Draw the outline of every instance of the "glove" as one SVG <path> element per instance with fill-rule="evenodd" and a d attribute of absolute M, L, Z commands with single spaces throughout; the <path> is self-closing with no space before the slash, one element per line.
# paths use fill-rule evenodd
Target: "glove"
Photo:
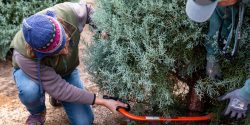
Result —
<path fill-rule="evenodd" d="M 236 116 L 237 120 L 238 119 L 242 118 L 246 116 L 246 112 L 248 108 L 247 107 L 249 103 L 250 102 L 239 95 L 240 89 L 237 89 L 224 95 L 218 98 L 219 101 L 224 101 L 222 100 L 230 99 L 230 101 L 226 109 L 225 110 L 224 115 L 228 115 L 231 111 L 231 116 L 229 117 L 234 118 Z"/>
<path fill-rule="evenodd" d="M 222 76 L 223 77 L 221 72 L 219 64 L 215 61 L 212 61 L 208 60 L 207 63 L 206 68 L 206 72 L 209 77 L 214 80 L 222 80 Z"/>

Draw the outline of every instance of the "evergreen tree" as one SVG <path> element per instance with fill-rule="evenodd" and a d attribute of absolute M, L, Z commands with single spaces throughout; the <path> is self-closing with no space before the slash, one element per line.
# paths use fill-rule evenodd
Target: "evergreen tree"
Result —
<path fill-rule="evenodd" d="M 210 124 L 229 123 L 237 124 L 240 123 L 231 121 L 226 118 L 220 118 L 221 113 L 226 105 L 226 103 L 218 102 L 217 97 L 230 90 L 243 86 L 244 81 L 249 73 L 249 45 L 250 37 L 249 16 L 245 19 L 239 53 L 236 59 L 228 61 L 221 57 L 221 64 L 224 77 L 224 81 L 211 81 L 205 74 L 204 67 L 206 63 L 205 57 L 206 53 L 203 43 L 205 35 L 207 31 L 207 23 L 199 24 L 191 22 L 187 17 L 185 11 L 185 0 L 98 0 L 96 13 L 92 16 L 95 24 L 100 30 L 108 32 L 110 36 L 108 40 L 102 40 L 97 33 L 93 42 L 87 46 L 88 49 L 84 59 L 86 67 L 93 78 L 92 80 L 98 84 L 103 92 L 109 94 L 132 100 L 138 103 L 146 104 L 145 108 L 150 114 L 154 113 L 166 115 L 184 115 L 190 110 L 197 111 L 201 111 L 205 113 L 212 112 L 218 117 Z M 250 117 L 249 115 L 241 124 L 247 124 Z"/>

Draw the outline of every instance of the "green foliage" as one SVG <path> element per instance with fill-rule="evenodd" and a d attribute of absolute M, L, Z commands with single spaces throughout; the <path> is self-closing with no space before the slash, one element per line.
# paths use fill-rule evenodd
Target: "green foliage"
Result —
<path fill-rule="evenodd" d="M 249 54 L 250 46 L 250 35 L 249 37 L 250 31 L 250 25 L 249 27 L 250 21 L 250 16 L 249 12 L 246 16 L 243 27 L 242 32 L 242 38 L 239 45 L 239 52 L 237 56 L 234 60 L 230 61 L 226 60 L 222 57 L 221 56 L 220 62 L 222 70 L 224 77 L 223 81 L 213 81 L 207 78 L 198 80 L 197 82 L 196 89 L 198 94 L 202 97 L 202 96 L 207 95 L 212 99 L 212 104 L 217 107 L 225 107 L 226 103 L 223 104 L 225 105 L 221 105 L 221 102 L 218 102 L 215 97 L 217 97 L 226 93 L 227 92 L 243 86 L 246 80 L 246 78 L 249 78 L 250 74 L 250 52 Z M 240 123 L 243 124 L 249 124 L 250 117 L 249 113 L 244 123 Z M 225 109 L 221 110 L 218 110 L 218 108 L 213 110 L 215 112 L 219 113 L 223 111 Z M 239 123 L 234 121 L 230 121 L 236 124 L 241 124 Z M 250 11 L 250 8 L 248 8 L 247 11 L 248 12 Z M 228 120 L 227 118 L 226 121 Z"/>
<path fill-rule="evenodd" d="M 212 81 L 209 79 L 203 79 L 199 81 L 198 80 L 197 90 L 199 90 L 198 92 L 202 97 L 202 93 L 203 95 L 205 90 L 207 94 L 211 97 L 217 96 L 221 93 L 225 93 L 222 91 L 217 91 L 218 89 L 222 89 L 228 91 L 228 90 L 232 90 L 243 85 L 246 79 L 246 78 L 250 76 L 250 55 L 249 51 L 250 47 L 250 35 L 249 37 L 250 31 L 250 25 L 249 27 L 250 21 L 250 15 L 249 13 L 244 16 L 246 17 L 244 21 L 242 31 L 241 38 L 239 46 L 239 50 L 238 54 L 235 59 L 234 59 L 230 61 L 223 58 L 223 56 L 220 57 L 220 62 L 224 77 L 224 81 Z M 248 13 L 250 10 L 250 8 L 248 8 L 247 11 Z M 222 52 L 221 55 L 223 55 Z"/>
<path fill-rule="evenodd" d="M 23 18 L 26 17 L 53 5 L 59 2 L 62 2 L 66 0 L 57 0 L 55 1 L 45 0 L 4 0 L 2 1 L 0 1 L 0 29 L 1 27 L 0 34 L 0 60 L 5 60 L 6 55 L 9 50 L 9 45 L 15 34 L 20 28 L 20 24 L 21 24 Z"/>
<path fill-rule="evenodd" d="M 85 51 L 86 55 L 84 59 L 87 68 L 89 72 L 93 77 L 93 81 L 97 83 L 104 92 L 108 94 L 130 99 L 137 102 L 141 102 L 147 105 L 147 110 L 162 113 L 166 115 L 183 115 L 187 108 L 188 102 L 186 101 L 188 88 L 185 88 L 184 85 L 191 87 L 193 83 L 197 83 L 195 87 L 198 94 L 202 98 L 206 97 L 205 100 L 208 100 L 210 106 L 205 107 L 207 112 L 213 112 L 219 116 L 227 103 L 219 103 L 216 99 L 219 95 L 224 94 L 226 91 L 241 87 L 249 72 L 249 45 L 250 38 L 248 34 L 250 34 L 249 19 L 247 18 L 245 24 L 240 45 L 240 52 L 237 58 L 231 62 L 225 60 L 221 56 L 221 64 L 225 79 L 222 81 L 213 81 L 205 77 L 205 73 L 204 67 L 206 63 L 205 58 L 206 53 L 203 45 L 205 33 L 207 32 L 207 27 L 206 23 L 202 24 L 193 23 L 187 17 L 185 11 L 185 0 L 98 0 L 96 12 L 93 17 L 94 22 L 100 30 L 107 31 L 110 35 L 109 40 L 103 40 L 96 35 L 94 41 L 86 47 L 89 49 Z M 218 124 L 222 118 L 218 117 L 212 124 Z M 185 82 L 181 85 L 179 80 Z M 229 123 L 226 117 L 225 123 Z"/>
<path fill-rule="evenodd" d="M 100 39 L 97 37 L 92 44 L 88 47 L 89 49 L 85 58 L 87 67 L 96 82 L 100 85 L 101 89 L 112 95 L 117 95 L 121 97 L 126 97 L 138 101 L 142 101 L 150 105 L 149 109 L 153 107 L 158 108 L 160 112 L 169 113 L 178 112 L 178 110 L 169 107 L 176 105 L 182 106 L 179 99 L 181 95 L 176 95 L 173 91 L 176 87 L 176 77 L 180 79 L 185 79 L 191 77 L 193 73 L 204 68 L 205 54 L 204 48 L 201 47 L 203 35 L 202 33 L 202 28 L 188 20 L 184 8 L 185 1 L 181 1 L 171 0 L 173 1 L 159 0 L 155 1 L 149 0 L 101 0 L 97 2 L 98 8 L 93 17 L 94 22 L 100 29 L 108 32 L 111 36 L 107 41 Z M 184 103 L 185 99 L 182 100 Z"/>

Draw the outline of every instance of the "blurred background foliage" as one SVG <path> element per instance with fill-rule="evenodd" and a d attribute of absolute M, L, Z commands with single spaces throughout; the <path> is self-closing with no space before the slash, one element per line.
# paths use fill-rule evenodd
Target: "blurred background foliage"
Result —
<path fill-rule="evenodd" d="M 8 52 L 10 43 L 14 36 L 17 31 L 20 30 L 20 25 L 23 19 L 24 18 L 36 13 L 46 8 L 54 5 L 57 3 L 58 3 L 66 1 L 67 0 L 0 0 L 0 30 L 0 60 L 5 60 Z"/>

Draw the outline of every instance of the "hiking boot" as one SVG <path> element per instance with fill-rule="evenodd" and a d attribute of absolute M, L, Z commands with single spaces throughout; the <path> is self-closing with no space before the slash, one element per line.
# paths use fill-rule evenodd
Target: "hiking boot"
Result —
<path fill-rule="evenodd" d="M 26 121 L 26 124 L 24 125 L 44 125 L 45 121 L 46 117 L 45 119 L 46 114 L 46 110 L 41 113 L 28 115 L 30 116 L 28 118 Z"/>
<path fill-rule="evenodd" d="M 49 97 L 49 101 L 51 105 L 55 107 L 59 107 L 63 105 L 62 104 L 59 100 L 57 100 L 54 98 L 50 96 Z"/>

